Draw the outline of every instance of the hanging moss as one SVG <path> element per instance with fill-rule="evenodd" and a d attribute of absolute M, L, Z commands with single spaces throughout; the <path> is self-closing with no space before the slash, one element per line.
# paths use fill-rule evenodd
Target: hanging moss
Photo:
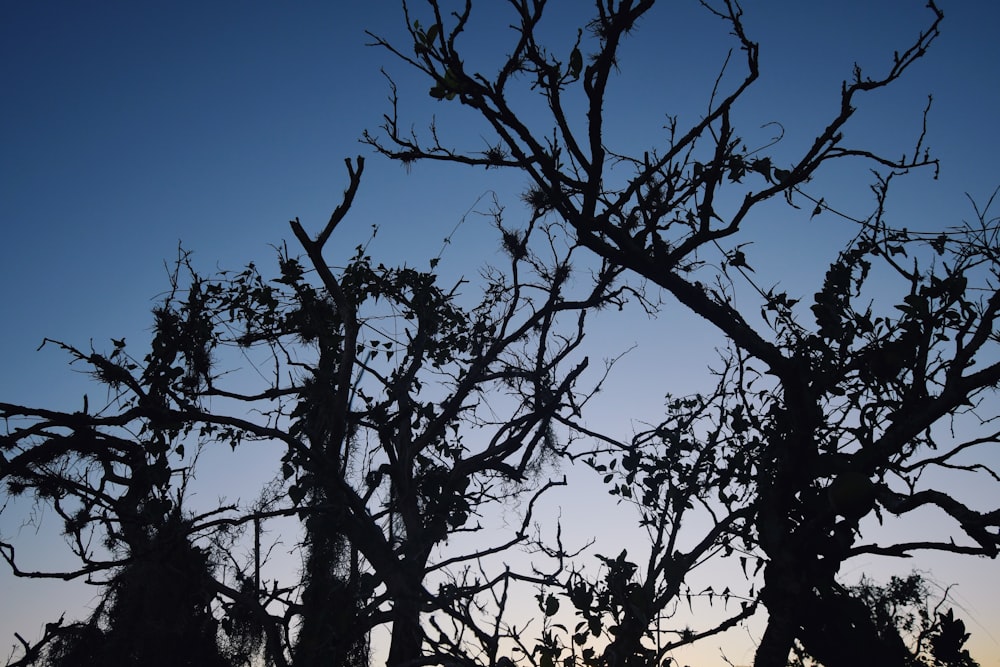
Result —
<path fill-rule="evenodd" d="M 87 622 L 67 630 L 47 651 L 40 664 L 50 667 L 163 666 L 231 667 L 233 663 L 220 648 L 218 642 L 218 624 L 211 611 L 212 592 L 208 584 L 212 565 L 206 554 L 188 540 L 184 520 L 174 511 L 151 536 L 147 544 L 133 550 L 132 560 L 115 576 L 98 608 Z"/>

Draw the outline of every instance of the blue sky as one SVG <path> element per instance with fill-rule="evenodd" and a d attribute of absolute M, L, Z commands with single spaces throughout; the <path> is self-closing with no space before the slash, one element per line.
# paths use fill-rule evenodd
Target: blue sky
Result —
<path fill-rule="evenodd" d="M 296 216 L 315 228 L 325 220 L 346 182 L 344 157 L 367 154 L 368 164 L 356 207 L 339 236 L 344 258 L 379 225 L 371 250 L 378 259 L 422 265 L 482 194 L 492 189 L 510 204 L 512 219 L 523 176 L 419 164 L 409 172 L 372 154 L 357 140 L 364 129 L 376 129 L 388 107 L 383 67 L 399 82 L 404 114 L 419 130 L 434 114 L 460 145 L 477 151 L 486 146 L 474 117 L 427 97 L 427 86 L 383 51 L 366 47 L 365 28 L 390 38 L 401 35 L 402 19 L 396 0 L 361 2 L 8 2 L 0 5 L 0 218 L 4 236 L 0 254 L 3 326 L 0 330 L 0 399 L 74 409 L 88 385 L 53 348 L 34 352 L 44 336 L 103 347 L 113 335 L 138 344 L 148 338 L 149 307 L 167 285 L 165 267 L 182 241 L 200 269 L 237 268 L 250 261 L 269 267 L 272 245 L 290 237 L 286 220 Z M 890 215 L 909 228 L 937 228 L 972 216 L 964 192 L 983 202 L 999 183 L 1000 119 L 1000 5 L 941 0 L 946 16 L 941 39 L 899 85 L 870 97 L 848 131 L 849 143 L 908 150 L 928 93 L 935 95 L 927 142 L 943 163 L 940 180 L 917 174 L 891 201 Z M 762 79 L 740 108 L 748 141 L 767 142 L 770 120 L 784 124 L 787 155 L 823 126 L 854 61 L 877 71 L 930 20 L 923 0 L 825 3 L 745 2 L 747 31 L 762 44 Z M 665 113 L 693 120 L 704 110 L 711 85 L 730 45 L 723 26 L 690 0 L 658 7 L 643 21 L 623 55 L 621 80 L 608 107 L 609 143 L 633 151 L 661 142 Z M 811 294 L 821 268 L 850 230 L 834 222 L 808 223 L 775 208 L 775 218 L 756 220 L 759 270 Z M 612 420 L 656 408 L 663 393 L 701 386 L 703 361 L 712 359 L 702 326 L 679 318 L 670 320 L 671 348 L 657 358 L 677 384 L 664 388 L 635 355 L 620 370 L 635 395 L 620 404 L 606 403 L 594 418 Z M 1000 628 L 999 564 L 940 558 L 932 575 L 944 584 L 955 582 L 983 628 Z M 497 249 L 487 225 L 474 215 L 460 228 L 442 262 L 443 270 L 470 276 Z M 490 61 L 507 36 L 500 3 L 481 3 L 469 58 Z M 850 210 L 866 211 L 865 166 L 854 164 L 823 181 L 824 196 Z M 599 326 L 594 339 L 614 353 L 634 342 L 656 345 L 665 325 L 637 321 Z M 573 39 L 578 21 L 573 9 L 590 3 L 553 0 L 549 28 L 556 39 Z M 55 588 L 39 596 L 0 573 L 0 598 L 38 602 L 55 601 Z M 972 625 L 977 657 L 986 665 L 1000 665 L 1000 632 L 991 639 Z M 21 628 L 9 602 L 0 609 L 0 643 Z"/>

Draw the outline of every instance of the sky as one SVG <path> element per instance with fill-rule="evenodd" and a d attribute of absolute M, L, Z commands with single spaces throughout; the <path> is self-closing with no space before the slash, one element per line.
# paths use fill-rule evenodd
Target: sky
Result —
<path fill-rule="evenodd" d="M 291 237 L 286 222 L 296 216 L 314 230 L 326 220 L 347 182 L 343 159 L 363 154 L 368 162 L 357 202 L 338 237 L 333 259 L 344 259 L 379 226 L 369 250 L 378 260 L 424 266 L 458 225 L 442 260 L 442 271 L 471 277 L 499 248 L 481 215 L 483 196 L 495 191 L 518 216 L 517 196 L 527 183 L 521 175 L 432 165 L 402 169 L 357 141 L 365 129 L 376 130 L 389 107 L 386 71 L 399 85 L 403 114 L 419 132 L 433 116 L 459 146 L 482 151 L 486 140 L 474 116 L 428 97 L 426 84 L 383 50 L 366 46 L 365 29 L 392 39 L 402 35 L 402 15 L 396 0 L 342 3 L 51 1 L 0 3 L 0 224 L 5 238 L 0 247 L 0 400 L 74 410 L 90 385 L 54 347 L 35 352 L 45 336 L 105 348 L 111 337 L 148 341 L 151 306 L 168 285 L 166 267 L 183 244 L 201 270 L 272 265 L 273 245 Z M 1000 5 L 940 0 L 946 16 L 940 40 L 898 85 L 866 98 L 847 135 L 850 143 L 900 152 L 911 147 L 928 94 L 934 94 L 926 142 L 943 163 L 939 180 L 917 173 L 891 199 L 890 218 L 912 229 L 938 228 L 972 217 L 967 195 L 983 203 L 999 184 L 1000 119 Z M 762 78 L 739 108 L 747 142 L 767 143 L 779 121 L 786 135 L 774 152 L 779 159 L 823 128 L 855 61 L 877 72 L 931 20 L 922 0 L 845 0 L 836 4 L 746 0 L 744 4 L 747 33 L 761 44 Z M 654 8 L 622 52 L 621 74 L 607 107 L 609 145 L 635 152 L 663 143 L 665 115 L 698 119 L 732 39 L 694 0 L 682 0 Z M 666 325 L 629 312 L 630 322 L 599 321 L 591 339 L 611 356 L 637 343 L 650 354 L 628 356 L 617 370 L 625 391 L 611 393 L 590 418 L 622 430 L 661 406 L 663 393 L 703 388 L 714 341 L 701 323 L 673 314 Z M 755 220 L 754 259 L 761 274 L 809 293 L 850 229 L 833 221 L 791 220 L 789 211 L 775 208 L 773 217 Z M 1000 626 L 1000 563 L 941 557 L 905 565 L 930 568 L 935 581 L 951 585 L 972 631 L 972 652 L 983 665 L 1000 666 Z M 39 624 L 35 616 L 72 598 L 55 584 L 25 585 L 0 572 L 0 648 Z M 511 38 L 501 2 L 478 4 L 467 53 L 471 62 L 493 62 Z M 866 166 L 857 163 L 834 170 L 823 182 L 825 197 L 850 211 L 867 211 Z M 574 36 L 584 2 L 553 0 L 545 29 L 564 44 Z M 3 520 L 0 533 L 19 532 L 41 560 L 53 544 Z M 714 652 L 701 665 L 723 664 Z"/>

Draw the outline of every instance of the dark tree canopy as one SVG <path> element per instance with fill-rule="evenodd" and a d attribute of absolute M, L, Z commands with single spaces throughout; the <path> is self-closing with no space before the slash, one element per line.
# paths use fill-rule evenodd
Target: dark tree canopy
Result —
<path fill-rule="evenodd" d="M 28 495 L 54 510 L 80 567 L 72 571 L 34 572 L 18 561 L 14 543 L 0 542 L 0 554 L 20 577 L 87 578 L 104 584 L 103 603 L 86 622 L 50 624 L 39 642 L 26 642 L 11 664 L 179 664 L 368 665 L 373 631 L 386 631 L 385 660 L 394 667 L 429 664 L 624 667 L 671 664 L 673 652 L 757 619 L 762 623 L 754 666 L 971 665 L 964 626 L 943 603 L 932 608 L 920 578 L 851 584 L 843 567 L 859 556 L 900 558 L 931 550 L 993 558 L 1000 552 L 1000 507 L 971 507 L 932 472 L 959 471 L 1000 481 L 980 452 L 995 442 L 1000 259 L 996 221 L 984 206 L 974 221 L 918 233 L 891 225 L 885 212 L 893 184 L 913 170 L 937 170 L 922 132 L 890 157 L 851 143 L 851 120 L 870 92 L 894 86 L 934 43 L 944 14 L 930 1 L 926 27 L 889 57 L 881 72 L 850 71 L 837 104 L 802 145 L 759 148 L 741 140 L 739 105 L 761 76 L 758 48 L 734 0 L 701 3 L 735 42 L 702 117 L 685 127 L 674 117 L 640 154 L 617 153 L 604 138 L 618 120 L 608 109 L 613 80 L 631 65 L 620 53 L 627 40 L 644 38 L 641 20 L 654 0 L 601 1 L 581 14 L 568 53 L 543 44 L 545 0 L 509 0 L 509 44 L 495 72 L 466 69 L 473 2 L 402 4 L 409 42 L 371 38 L 399 58 L 439 104 L 460 107 L 490 147 L 453 148 L 447 124 L 416 133 L 391 80 L 391 110 L 363 140 L 377 152 L 416 170 L 423 160 L 525 175 L 525 218 L 511 222 L 499 199 L 488 215 L 505 258 L 475 280 L 443 284 L 433 257 L 427 269 L 383 265 L 361 245 L 344 267 L 333 266 L 326 252 L 361 188 L 364 159 L 347 160 L 348 188 L 327 222 L 312 234 L 297 218 L 289 223 L 299 251 L 279 246 L 274 276 L 255 267 L 203 276 L 185 252 L 176 261 L 169 291 L 153 311 L 153 338 L 147 352 L 112 339 L 110 351 L 53 341 L 108 391 L 109 401 L 70 413 L 1 402 L 0 476 L 10 496 Z M 588 420 L 588 409 L 614 362 L 592 363 L 585 335 L 596 310 L 644 309 L 656 326 L 669 326 L 671 312 L 691 313 L 709 324 L 722 341 L 710 391 L 674 396 L 630 438 Z M 856 229 L 815 286 L 763 285 L 756 278 L 753 222 L 783 201 L 791 217 L 840 216 Z M 598 474 L 625 521 L 637 522 L 649 541 L 603 555 L 564 542 L 560 524 L 536 525 L 536 512 L 554 487 L 574 484 L 584 472 Z M 275 474 L 254 502 L 198 506 L 185 493 L 206 448 L 230 448 L 235 464 L 249 443 L 269 448 Z M 850 218 L 813 187 L 832 164 L 850 160 L 873 172 L 871 215 Z M 303 569 L 294 582 L 268 574 L 267 526 L 293 524 Z M 930 508 L 949 518 L 950 532 L 894 542 L 880 525 Z M 694 582 L 705 563 L 722 563 L 735 577 L 700 590 Z M 535 598 L 537 624 L 525 622 L 517 601 Z"/>

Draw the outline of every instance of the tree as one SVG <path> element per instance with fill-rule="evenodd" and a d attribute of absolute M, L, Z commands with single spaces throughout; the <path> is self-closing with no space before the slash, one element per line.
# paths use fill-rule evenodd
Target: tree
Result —
<path fill-rule="evenodd" d="M 891 642 L 880 642 L 872 621 L 856 613 L 858 602 L 835 579 L 844 561 L 863 553 L 902 557 L 927 549 L 986 556 L 998 555 L 1000 509 L 969 507 L 929 481 L 931 469 L 949 469 L 996 476 L 974 450 L 996 439 L 989 402 L 1000 376 L 995 358 L 998 309 L 996 223 L 983 209 L 974 223 L 919 234 L 890 226 L 884 211 L 892 182 L 913 169 L 938 167 L 924 147 L 924 131 L 900 158 L 849 145 L 849 122 L 867 93 L 894 85 L 935 41 L 944 14 L 930 1 L 928 27 L 892 56 L 883 74 L 873 76 L 856 67 L 842 87 L 840 103 L 789 163 L 780 163 L 764 149 L 748 149 L 736 128 L 737 105 L 759 77 L 758 46 L 745 31 L 740 6 L 731 0 L 701 4 L 728 26 L 742 55 L 745 75 L 726 91 L 721 74 L 704 117 L 684 128 L 671 118 L 665 144 L 634 155 L 617 153 L 604 142 L 609 85 L 619 67 L 630 67 L 618 54 L 654 1 L 596 2 L 592 19 L 581 22 L 573 48 L 547 47 L 542 41 L 545 0 L 511 0 L 514 33 L 507 53 L 493 74 L 472 70 L 464 56 L 472 2 L 449 14 L 437 0 L 429 0 L 419 16 L 404 2 L 410 44 L 372 38 L 426 78 L 432 98 L 471 110 L 491 146 L 487 151 L 454 148 L 445 126 L 435 125 L 426 144 L 400 119 L 395 91 L 385 125 L 365 138 L 378 151 L 409 166 L 423 160 L 520 171 L 531 183 L 523 198 L 535 210 L 530 221 L 555 220 L 596 257 L 662 289 L 682 307 L 711 323 L 731 344 L 719 392 L 678 406 L 679 414 L 629 443 L 615 443 L 591 433 L 604 450 L 619 450 L 620 467 L 607 478 L 619 495 L 645 486 L 642 503 L 653 534 L 653 553 L 643 573 L 624 556 L 604 559 L 608 580 L 583 586 L 572 576 L 564 588 L 595 636 L 602 631 L 593 611 L 597 599 L 614 624 L 610 649 L 582 655 L 587 664 L 648 664 L 657 631 L 651 621 L 678 599 L 686 572 L 701 558 L 715 552 L 757 558 L 765 585 L 753 598 L 768 610 L 768 622 L 755 657 L 757 667 L 783 667 L 796 640 L 825 665 L 900 664 Z M 856 158 L 875 170 L 873 213 L 855 221 L 858 235 L 836 257 L 811 299 L 755 283 L 746 227 L 766 201 L 782 199 L 796 210 L 804 201 L 813 215 L 844 215 L 809 187 L 828 164 Z M 930 507 L 947 515 L 967 540 L 959 545 L 946 536 L 886 545 L 861 540 L 861 521 L 873 513 L 899 516 Z M 686 507 L 700 502 L 714 516 L 714 528 L 690 552 L 674 552 L 673 542 Z M 899 287 L 895 301 L 876 302 L 870 283 L 875 275 Z M 547 113 L 521 111 L 525 89 L 541 98 Z M 959 420 L 967 437 L 948 431 Z M 830 623 L 847 634 L 831 636 Z M 700 634 L 680 632 L 683 642 Z M 593 460 L 602 473 L 611 465 Z"/>
<path fill-rule="evenodd" d="M 936 604 L 930 604 L 933 596 L 924 577 L 916 572 L 904 577 L 895 576 L 884 586 L 879 586 L 865 577 L 856 585 L 840 592 L 857 600 L 859 612 L 871 618 L 880 644 L 893 646 L 896 653 L 894 660 L 898 664 L 939 667 L 974 667 L 978 665 L 962 646 L 968 638 L 963 622 L 955 618 L 952 608 L 942 610 L 947 600 L 947 589 Z M 797 647 L 795 665 L 809 664 L 811 657 Z"/>
<path fill-rule="evenodd" d="M 63 529 L 82 565 L 75 571 L 52 573 L 22 570 L 16 561 L 14 545 L 0 542 L 0 552 L 16 575 L 30 577 L 91 578 L 103 572 L 112 572 L 99 606 L 87 621 L 63 625 L 63 619 L 47 624 L 45 636 L 34 647 L 22 639 L 25 655 L 10 664 L 85 665 L 126 664 L 173 665 L 228 665 L 232 663 L 217 644 L 217 621 L 210 609 L 215 588 L 210 584 L 213 565 L 208 554 L 192 542 L 191 535 L 201 517 L 182 516 L 179 492 L 176 501 L 170 498 L 169 438 L 164 429 L 147 424 L 133 437 L 121 437 L 132 415 L 120 414 L 109 417 L 89 414 L 86 396 L 83 411 L 69 414 L 2 404 L 1 412 L 16 425 L 25 414 L 33 418 L 28 424 L 10 429 L 0 445 L 0 474 L 10 495 L 18 496 L 32 489 L 37 502 L 48 504 L 64 523 Z M 97 376 L 114 387 L 127 375 L 125 358 L 119 364 L 97 354 L 89 356 Z M 92 536 L 101 532 L 103 548 L 94 548 Z M 122 357 L 123 344 L 116 344 L 112 358 Z M 88 358 L 65 345 L 79 359 Z"/>
<path fill-rule="evenodd" d="M 142 546 L 131 548 L 129 561 L 114 576 L 97 610 L 85 623 L 53 627 L 53 643 L 44 653 L 46 664 L 84 667 L 114 664 L 177 665 L 227 667 L 234 663 L 217 641 L 218 623 L 211 612 L 212 588 L 208 585 L 211 569 L 204 552 L 190 543 L 183 520 L 176 510 L 169 514 Z"/>
<path fill-rule="evenodd" d="M 483 560 L 529 540 L 533 505 L 546 490 L 564 482 L 548 478 L 546 464 L 561 448 L 551 428 L 561 413 L 579 410 L 588 395 L 577 385 L 589 361 L 578 354 L 588 309 L 621 303 L 630 289 L 615 282 L 621 271 L 602 262 L 570 278 L 578 248 L 553 243 L 554 228 L 540 225 L 519 232 L 506 229 L 500 209 L 494 217 L 506 254 L 507 270 L 488 269 L 480 300 L 464 308 L 463 281 L 443 289 L 432 271 L 375 264 L 361 246 L 343 269 L 333 269 L 323 251 L 359 189 L 364 161 L 347 162 L 350 183 L 342 202 L 313 238 L 296 218 L 290 225 L 305 258 L 278 251 L 279 276 L 267 281 L 255 267 L 206 279 L 196 272 L 187 253 L 179 255 L 168 294 L 155 309 L 151 350 L 138 360 L 119 339 L 109 354 L 57 343 L 109 390 L 109 404 L 70 413 L 1 403 L 0 414 L 9 427 L 0 444 L 0 475 L 12 495 L 28 493 L 56 510 L 81 567 L 75 571 L 31 572 L 20 569 L 13 543 L 0 543 L 0 551 L 17 575 L 65 578 L 112 573 L 102 610 L 70 638 L 56 625 L 14 665 L 31 663 L 51 642 L 50 664 L 79 664 L 77 654 L 114 635 L 128 648 L 147 640 L 135 622 L 151 622 L 150 610 L 164 620 L 166 637 L 182 631 L 189 639 L 215 637 L 216 617 L 233 660 L 248 661 L 260 649 L 269 665 L 367 664 L 367 637 L 376 626 L 391 626 L 390 665 L 468 659 L 468 640 L 441 631 L 440 623 L 451 622 L 496 654 L 500 625 L 483 625 L 478 599 L 519 578 L 540 578 Z M 184 490 L 204 447 L 231 446 L 235 456 L 250 439 L 273 447 L 277 478 L 255 503 L 187 511 Z M 278 517 L 298 517 L 306 556 L 301 582 L 266 581 L 261 569 L 260 524 Z M 522 498 L 523 523 L 506 532 L 492 532 L 468 551 L 439 553 L 440 546 L 458 535 L 485 532 L 481 519 L 488 506 Z M 142 593 L 133 583 L 167 564 L 192 563 L 160 581 L 166 588 Z M 254 559 L 243 563 L 234 549 L 232 530 L 253 525 Z M 187 643 L 190 655 L 171 654 L 177 664 L 211 664 Z M 256 384 L 231 365 L 234 353 L 251 362 Z M 229 575 L 205 559 L 211 545 L 213 563 L 230 562 Z M 424 619 L 439 613 L 431 633 Z"/>
<path fill-rule="evenodd" d="M 178 631 L 199 640 L 171 660 L 364 665 L 372 629 L 389 628 L 388 664 L 578 664 L 607 666 L 667 664 L 670 650 L 724 631 L 763 608 L 769 613 L 755 664 L 784 666 L 793 650 L 829 666 L 909 661 L 866 591 L 837 580 L 842 564 L 861 554 L 903 557 L 925 548 L 995 557 L 1000 510 L 979 511 L 952 497 L 926 472 L 941 469 L 992 474 L 976 449 L 996 440 L 988 400 L 1000 374 L 994 359 L 998 308 L 995 221 L 984 208 L 972 224 L 921 234 L 891 227 L 884 212 L 891 184 L 908 170 L 937 167 L 918 137 L 913 150 L 896 159 L 845 144 L 847 125 L 866 92 L 892 86 L 933 43 L 942 16 L 931 2 L 927 29 L 876 78 L 855 70 L 829 120 L 783 169 L 770 147 L 748 149 L 735 129 L 737 103 L 759 77 L 757 51 L 735 2 L 704 6 L 732 30 L 747 73 L 727 94 L 720 76 L 705 116 L 686 129 L 671 120 L 666 144 L 638 154 L 618 154 L 604 143 L 609 85 L 624 60 L 619 50 L 653 0 L 595 3 L 595 15 L 562 51 L 541 44 L 544 0 L 511 0 L 516 31 L 510 52 L 492 77 L 470 71 L 461 56 L 472 2 L 451 15 L 431 0 L 421 24 L 403 4 L 411 42 L 402 47 L 374 38 L 425 75 L 432 99 L 469 108 L 483 121 L 491 144 L 485 151 L 448 149 L 440 126 L 424 146 L 391 109 L 382 132 L 365 135 L 370 145 L 409 166 L 422 159 L 520 171 L 529 177 L 527 220 L 511 226 L 498 203 L 492 218 L 506 256 L 504 268 L 486 268 L 479 296 L 469 297 L 463 280 L 442 288 L 435 257 L 427 270 L 374 262 L 363 245 L 338 269 L 326 251 L 359 189 L 364 162 L 347 162 L 349 185 L 341 203 L 316 236 L 295 219 L 290 225 L 303 257 L 279 248 L 277 276 L 270 280 L 255 268 L 203 277 L 183 252 L 155 314 L 152 348 L 138 357 L 119 339 L 108 353 L 57 343 L 110 392 L 107 404 L 70 413 L 1 402 L 0 476 L 12 495 L 30 493 L 58 515 L 81 567 L 63 572 L 27 572 L 7 541 L 0 551 L 17 575 L 62 578 L 107 576 L 106 597 L 96 616 L 81 624 L 52 624 L 16 663 L 133 659 L 135 608 L 192 624 L 163 626 L 162 641 Z M 627 441 L 586 425 L 584 412 L 606 369 L 591 376 L 582 342 L 591 310 L 636 302 L 653 315 L 662 304 L 643 291 L 648 284 L 715 327 L 727 341 L 712 392 L 670 398 L 665 415 Z M 840 158 L 857 158 L 876 168 L 875 209 L 835 259 L 811 299 L 756 284 L 745 227 L 766 202 L 807 203 L 813 215 L 842 215 L 810 189 L 825 167 Z M 553 469 L 579 460 L 600 474 L 613 495 L 636 510 L 651 539 L 644 564 L 627 551 L 598 555 L 596 572 L 555 533 L 530 534 L 535 505 L 551 487 L 565 483 Z M 237 458 L 251 439 L 271 449 L 275 476 L 254 503 L 194 508 L 184 491 L 204 449 L 230 447 Z M 877 519 L 927 507 L 946 513 L 967 539 L 957 544 L 944 536 L 887 545 L 863 541 Z M 305 555 L 300 581 L 268 580 L 263 524 L 280 519 L 296 521 Z M 699 565 L 724 558 L 747 577 L 744 589 L 691 588 Z M 964 626 L 943 613 L 930 641 L 936 657 L 961 664 Z M 534 638 L 510 615 L 511 596 L 535 586 L 543 628 Z M 520 499 L 520 521 L 509 531 L 487 530 L 489 508 Z M 723 618 L 679 624 L 677 609 L 696 600 L 723 605 Z M 550 115 L 541 121 L 514 106 L 522 87 L 541 95 Z M 133 584 L 136 578 L 170 570 L 170 587 L 151 597 Z M 522 570 L 501 562 L 518 544 L 533 548 L 537 562 Z M 894 299 L 870 290 L 876 275 L 899 289 Z M 97 654 L 92 648 L 111 638 L 118 654 Z M 468 547 L 469 533 L 489 539 Z"/>

